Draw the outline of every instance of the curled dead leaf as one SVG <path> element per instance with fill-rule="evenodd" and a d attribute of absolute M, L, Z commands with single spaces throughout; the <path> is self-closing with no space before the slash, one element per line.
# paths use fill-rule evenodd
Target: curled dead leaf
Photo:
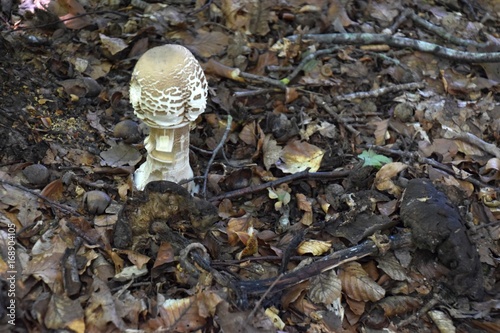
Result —
<path fill-rule="evenodd" d="M 377 172 L 375 180 L 375 185 L 378 190 L 382 191 L 386 191 L 398 197 L 401 193 L 401 188 L 395 184 L 392 180 L 398 173 L 404 170 L 408 167 L 406 164 L 399 162 L 395 162 L 384 165 L 381 169 Z"/>
<path fill-rule="evenodd" d="M 316 256 L 321 255 L 328 251 L 331 247 L 332 245 L 330 241 L 309 240 L 301 243 L 298 248 L 297 251 L 300 255 L 307 254 L 305 253 L 310 253 Z"/>
<path fill-rule="evenodd" d="M 307 169 L 311 172 L 316 172 L 320 167 L 324 153 L 321 149 L 314 145 L 296 140 L 293 140 L 287 144 L 281 152 L 281 158 L 276 164 L 279 169 L 286 173 L 295 173 L 303 171 Z"/>

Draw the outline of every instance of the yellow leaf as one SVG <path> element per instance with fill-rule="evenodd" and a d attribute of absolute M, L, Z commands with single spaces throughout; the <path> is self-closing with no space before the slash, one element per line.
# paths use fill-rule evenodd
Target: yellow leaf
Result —
<path fill-rule="evenodd" d="M 308 253 L 310 253 L 317 256 L 322 254 L 328 251 L 331 247 L 331 242 L 327 241 L 312 240 L 308 240 L 301 243 L 298 248 L 297 252 L 302 255 Z"/>

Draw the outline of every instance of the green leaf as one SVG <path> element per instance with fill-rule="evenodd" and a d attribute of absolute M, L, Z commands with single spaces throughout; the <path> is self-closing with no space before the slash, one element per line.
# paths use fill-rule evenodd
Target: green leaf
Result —
<path fill-rule="evenodd" d="M 382 167 L 385 164 L 391 163 L 392 159 L 383 155 L 376 154 L 374 151 L 370 150 L 366 151 L 363 151 L 358 157 L 365 161 L 364 162 L 363 166 L 372 166 L 378 169 Z"/>

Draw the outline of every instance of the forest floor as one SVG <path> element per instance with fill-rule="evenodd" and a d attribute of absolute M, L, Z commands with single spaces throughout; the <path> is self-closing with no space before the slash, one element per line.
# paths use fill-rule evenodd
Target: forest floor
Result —
<path fill-rule="evenodd" d="M 491 332 L 500 332 L 500 93 L 500 3 L 494 0 L 390 1 L 291 0 L 281 1 L 236 0 L 143 2 L 76 0 L 0 2 L 0 332 Z M 164 44 L 183 44 L 199 61 L 209 82 L 208 106 L 192 125 L 190 160 L 198 190 L 192 197 L 172 183 L 155 184 L 146 191 L 133 190 L 133 172 L 145 161 L 147 128 L 137 118 L 129 101 L 129 84 L 134 65 L 146 50 Z"/>

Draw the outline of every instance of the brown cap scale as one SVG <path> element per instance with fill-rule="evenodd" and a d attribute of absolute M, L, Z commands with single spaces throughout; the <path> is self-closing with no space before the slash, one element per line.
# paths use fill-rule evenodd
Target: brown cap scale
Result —
<path fill-rule="evenodd" d="M 183 179 L 191 178 L 193 173 L 189 163 L 189 124 L 205 111 L 207 96 L 208 86 L 202 69 L 195 57 L 185 47 L 178 45 L 165 45 L 150 49 L 141 56 L 134 69 L 130 85 L 130 100 L 138 118 L 150 127 L 150 133 L 145 142 L 148 153 L 147 160 L 134 174 L 134 183 L 137 189 L 142 190 L 147 183 L 156 180 L 167 180 L 177 182 Z"/>

